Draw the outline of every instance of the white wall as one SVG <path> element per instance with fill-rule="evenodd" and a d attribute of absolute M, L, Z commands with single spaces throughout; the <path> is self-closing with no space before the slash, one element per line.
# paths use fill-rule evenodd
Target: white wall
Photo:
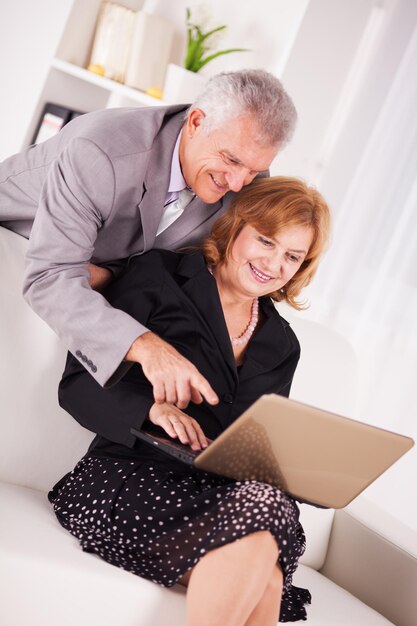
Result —
<path fill-rule="evenodd" d="M 32 3 L 25 0 L 3 0 L 0 4 L 0 84 L 1 88 L 0 109 L 0 160 L 19 150 L 22 145 L 43 85 L 48 69 L 49 63 L 55 52 L 65 22 L 73 0 L 38 0 Z"/>
<path fill-rule="evenodd" d="M 277 161 L 280 171 L 309 179 L 321 148 L 324 136 L 341 93 L 351 64 L 373 5 L 375 0 L 350 0 L 346 2 L 338 0 L 317 0 L 309 3 L 304 19 L 299 29 L 287 63 L 282 74 L 284 84 L 293 98 L 299 114 L 299 121 L 294 139 Z"/>

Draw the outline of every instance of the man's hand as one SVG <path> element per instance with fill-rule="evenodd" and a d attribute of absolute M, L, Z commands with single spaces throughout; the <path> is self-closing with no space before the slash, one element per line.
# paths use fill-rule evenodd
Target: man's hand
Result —
<path fill-rule="evenodd" d="M 151 332 L 147 332 L 135 340 L 125 357 L 126 360 L 140 363 L 144 373 L 153 386 L 154 399 L 157 404 L 168 403 L 182 409 L 187 407 L 190 401 L 199 404 L 205 399 L 210 405 L 218 404 L 218 397 L 207 381 L 198 371 L 196 367 L 169 344 Z"/>
<path fill-rule="evenodd" d="M 149 412 L 149 419 L 152 423 L 161 427 L 170 437 L 179 439 L 184 444 L 189 444 L 193 450 L 200 450 L 207 447 L 209 443 L 202 430 L 198 422 L 193 418 L 184 413 L 175 406 L 167 403 L 159 404 L 155 403 L 151 408 Z"/>
<path fill-rule="evenodd" d="M 111 282 L 113 275 L 111 271 L 106 268 L 95 265 L 96 264 L 88 263 L 88 269 L 90 276 L 90 284 L 91 288 L 97 291 L 101 291 L 105 286 Z"/>

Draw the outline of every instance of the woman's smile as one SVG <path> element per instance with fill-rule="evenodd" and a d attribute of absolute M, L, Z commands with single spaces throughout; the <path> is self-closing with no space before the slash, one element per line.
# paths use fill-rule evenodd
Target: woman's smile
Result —
<path fill-rule="evenodd" d="M 274 278 L 273 276 L 266 275 L 251 263 L 249 261 L 249 266 L 253 275 L 254 279 L 263 284 L 265 284 Z"/>

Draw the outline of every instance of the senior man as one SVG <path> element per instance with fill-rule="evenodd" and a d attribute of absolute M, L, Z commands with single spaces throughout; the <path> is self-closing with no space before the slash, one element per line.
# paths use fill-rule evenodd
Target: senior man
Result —
<path fill-rule="evenodd" d="M 214 391 L 193 365 L 172 347 L 122 311 L 112 308 L 95 287 L 102 286 L 117 269 L 115 261 L 156 248 L 172 249 L 199 243 L 209 232 L 213 221 L 224 211 L 233 195 L 259 175 L 265 175 L 277 152 L 291 137 L 297 119 L 294 105 L 277 78 L 261 69 L 222 73 L 212 78 L 201 95 L 191 107 L 185 105 L 104 110 L 83 115 L 68 124 L 54 137 L 7 159 L 0 166 L 0 224 L 30 239 L 23 292 L 31 307 L 49 324 L 101 386 L 108 386 L 118 381 L 132 362 L 138 362 L 153 386 L 155 401 L 174 403 L 184 409 L 190 401 L 216 403 L 218 399 Z"/>

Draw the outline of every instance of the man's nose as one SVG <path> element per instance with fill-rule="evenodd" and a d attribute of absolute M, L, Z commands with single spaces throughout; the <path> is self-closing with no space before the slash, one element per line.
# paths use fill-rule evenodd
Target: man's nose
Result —
<path fill-rule="evenodd" d="M 225 176 L 229 189 L 235 192 L 241 191 L 242 187 L 250 183 L 253 179 L 253 178 L 245 168 L 241 168 L 227 172 Z"/>

